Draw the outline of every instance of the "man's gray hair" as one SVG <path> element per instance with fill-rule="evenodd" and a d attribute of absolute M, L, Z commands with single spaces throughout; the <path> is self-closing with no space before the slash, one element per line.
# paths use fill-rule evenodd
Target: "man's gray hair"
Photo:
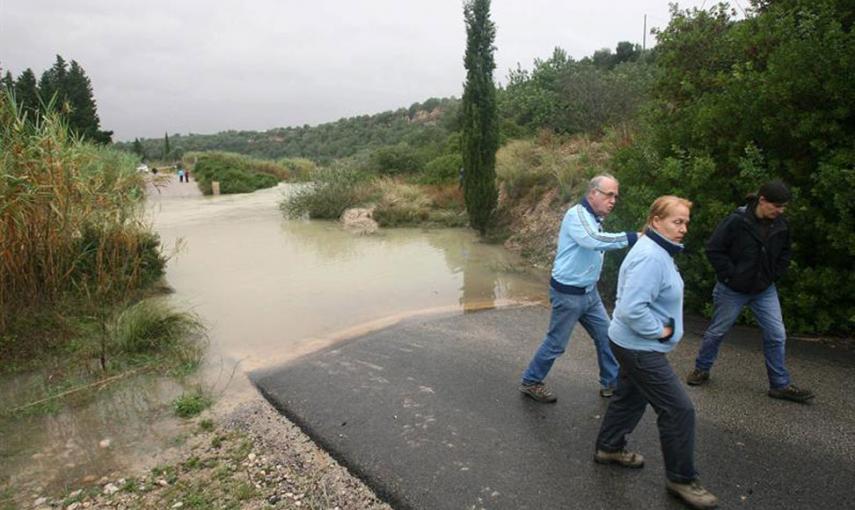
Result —
<path fill-rule="evenodd" d="M 588 193 L 596 189 L 599 189 L 602 182 L 607 179 L 613 180 L 618 184 L 618 180 L 611 174 L 603 173 L 605 174 L 600 174 L 594 177 L 589 181 L 588 188 Z"/>

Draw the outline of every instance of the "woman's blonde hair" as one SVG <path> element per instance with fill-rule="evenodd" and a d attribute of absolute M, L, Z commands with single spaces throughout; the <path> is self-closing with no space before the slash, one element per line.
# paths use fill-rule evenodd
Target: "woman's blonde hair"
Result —
<path fill-rule="evenodd" d="M 666 218 L 677 205 L 682 205 L 691 210 L 693 203 L 686 199 L 671 195 L 664 195 L 656 199 L 651 206 L 649 212 L 644 228 L 645 230 L 652 225 L 653 219 L 657 217 L 662 218 Z"/>

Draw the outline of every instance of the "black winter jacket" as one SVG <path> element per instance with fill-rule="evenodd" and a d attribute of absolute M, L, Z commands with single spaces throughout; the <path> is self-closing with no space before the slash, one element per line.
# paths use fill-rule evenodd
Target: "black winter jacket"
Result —
<path fill-rule="evenodd" d="M 720 223 L 707 243 L 706 250 L 707 256 L 715 271 L 718 280 L 733 290 L 745 293 L 755 293 L 763 291 L 778 280 L 786 271 L 791 257 L 789 227 L 782 215 L 771 222 L 765 243 L 762 239 L 759 221 L 755 214 L 756 199 L 737 210 Z"/>

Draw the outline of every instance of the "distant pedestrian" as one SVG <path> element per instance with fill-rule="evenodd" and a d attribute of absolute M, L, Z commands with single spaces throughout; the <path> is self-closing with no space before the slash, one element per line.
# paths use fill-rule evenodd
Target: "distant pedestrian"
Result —
<path fill-rule="evenodd" d="M 687 377 L 687 383 L 696 386 L 707 383 L 723 339 L 746 306 L 751 309 L 763 335 L 763 347 L 769 385 L 768 393 L 770 397 L 804 403 L 815 396 L 810 390 L 793 385 L 785 363 L 786 332 L 775 282 L 786 272 L 791 257 L 789 227 L 783 215 L 792 195 L 784 183 L 776 180 L 764 184 L 755 196 L 720 223 L 707 243 L 707 256 L 716 273 L 717 280 L 713 292 L 713 317 L 704 335 L 694 369 Z"/>
<path fill-rule="evenodd" d="M 576 323 L 580 322 L 592 338 L 596 347 L 599 369 L 600 395 L 605 398 L 612 397 L 618 374 L 618 364 L 608 345 L 609 320 L 597 288 L 605 251 L 619 249 L 634 244 L 638 236 L 636 232 L 604 233 L 601 222 L 613 209 L 619 197 L 619 182 L 611 175 L 599 175 L 590 180 L 586 197 L 566 211 L 558 236 L 558 246 L 553 266 L 549 292 L 552 309 L 548 330 L 542 343 L 522 376 L 520 391 L 539 402 L 554 402 L 558 399 L 543 382 L 556 359 L 564 353 Z"/>
<path fill-rule="evenodd" d="M 179 182 L 185 182 L 185 171 L 183 167 L 179 166 L 178 167 L 177 173 L 179 178 Z"/>
<path fill-rule="evenodd" d="M 683 249 L 682 240 L 689 225 L 691 202 L 675 196 L 662 196 L 651 205 L 644 235 L 629 252 L 620 267 L 617 291 L 617 300 L 611 324 L 608 331 L 612 350 L 620 363 L 620 374 L 615 395 L 604 416 L 596 443 L 594 461 L 604 464 L 615 464 L 630 468 L 641 468 L 644 464 L 643 455 L 626 450 L 627 436 L 632 433 L 642 417 L 648 403 L 652 406 L 658 417 L 657 421 L 666 474 L 666 490 L 695 508 L 715 508 L 718 499 L 701 486 L 694 466 L 695 414 L 693 405 L 666 356 L 680 340 L 683 334 L 683 281 L 673 259 Z"/>

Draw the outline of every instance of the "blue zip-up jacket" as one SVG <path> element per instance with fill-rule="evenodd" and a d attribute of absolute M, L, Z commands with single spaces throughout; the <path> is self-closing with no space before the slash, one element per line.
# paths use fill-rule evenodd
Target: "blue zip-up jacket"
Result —
<path fill-rule="evenodd" d="M 557 250 L 552 270 L 552 278 L 563 285 L 579 288 L 587 292 L 593 289 L 599 279 L 603 262 L 604 252 L 608 250 L 619 249 L 635 243 L 637 236 L 636 232 L 606 233 L 602 231 L 602 219 L 596 215 L 587 200 L 583 198 L 580 203 L 568 209 L 563 219 L 559 233 Z"/>
<path fill-rule="evenodd" d="M 670 352 L 683 336 L 683 281 L 672 257 L 683 249 L 682 245 L 669 241 L 652 229 L 648 229 L 629 252 L 620 267 L 617 291 L 617 300 L 609 330 L 609 339 L 628 350 Z M 665 326 L 672 326 L 673 332 L 669 338 L 659 339 Z"/>

